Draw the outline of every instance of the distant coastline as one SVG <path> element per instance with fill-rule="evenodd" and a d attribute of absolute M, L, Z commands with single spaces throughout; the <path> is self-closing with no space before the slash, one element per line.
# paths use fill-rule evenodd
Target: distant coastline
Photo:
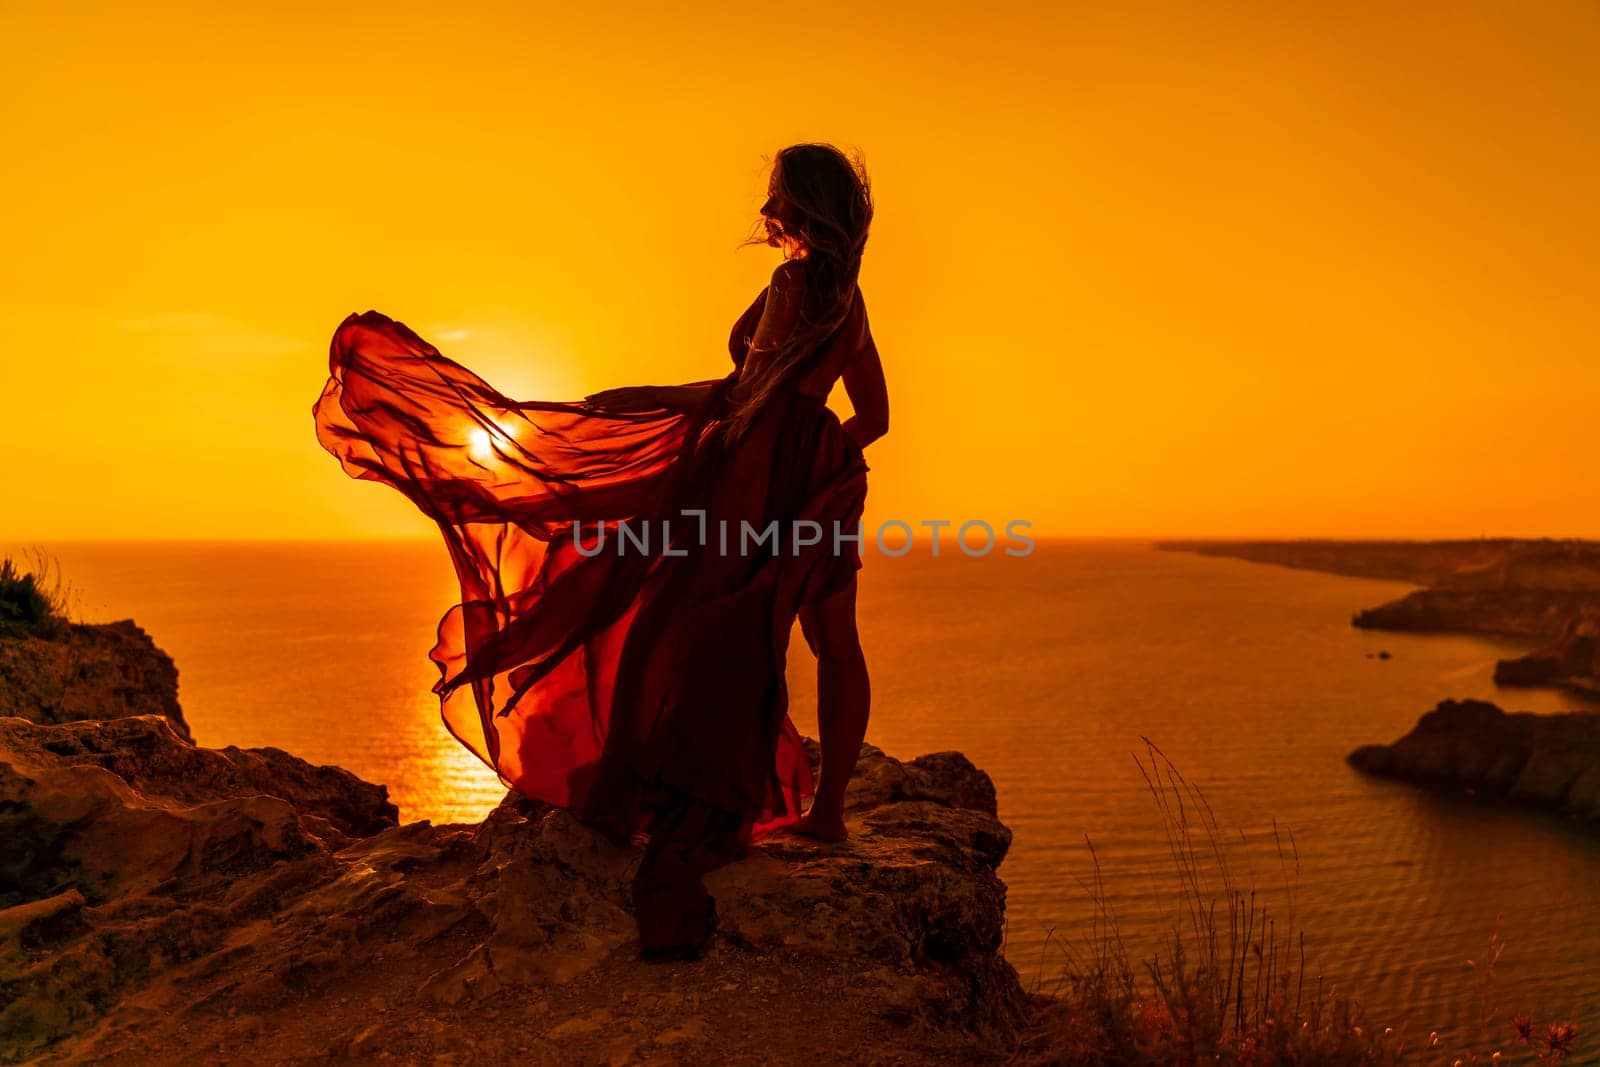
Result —
<path fill-rule="evenodd" d="M 1425 587 L 1397 599 L 1357 613 L 1351 623 L 1358 628 L 1393 631 L 1475 633 L 1540 638 L 1544 643 L 1526 656 L 1498 661 L 1494 677 L 1497 685 L 1554 685 L 1591 696 L 1600 696 L 1600 541 L 1573 539 L 1529 539 L 1495 538 L 1472 540 L 1167 540 L 1153 542 L 1155 549 L 1249 560 L 1348 576 L 1409 582 Z"/>

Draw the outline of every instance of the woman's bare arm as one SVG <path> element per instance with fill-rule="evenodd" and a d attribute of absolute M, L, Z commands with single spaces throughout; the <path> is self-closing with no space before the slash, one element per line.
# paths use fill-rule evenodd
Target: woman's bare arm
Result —
<path fill-rule="evenodd" d="M 672 386 L 629 386 L 606 390 L 585 397 L 585 403 L 595 410 L 608 413 L 638 413 L 661 410 L 683 413 L 694 411 L 709 398 L 712 389 L 722 382 L 721 378 L 699 382 Z"/>
<path fill-rule="evenodd" d="M 761 369 L 767 355 L 778 348 L 789 336 L 797 323 L 802 305 L 803 266 L 797 261 L 789 260 L 782 263 L 774 270 L 762 314 L 752 337 L 749 355 L 741 365 L 739 376 L 741 382 L 751 380 Z"/>
<path fill-rule="evenodd" d="M 863 318 L 863 339 L 861 351 L 845 368 L 841 378 L 855 413 L 843 423 L 843 430 L 862 448 L 885 435 L 889 428 L 889 403 L 884 373 L 877 348 L 869 326 Z"/>

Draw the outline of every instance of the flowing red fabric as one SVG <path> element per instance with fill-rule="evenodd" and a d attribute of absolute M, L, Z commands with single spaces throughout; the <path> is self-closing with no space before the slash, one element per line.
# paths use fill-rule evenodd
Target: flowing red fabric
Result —
<path fill-rule="evenodd" d="M 634 885 L 643 945 L 663 948 L 688 939 L 710 905 L 696 876 L 741 854 L 750 839 L 796 821 L 813 784 L 809 761 L 789 714 L 783 666 L 796 612 L 853 582 L 860 560 L 853 542 L 836 543 L 832 532 L 858 533 L 867 464 L 820 397 L 794 390 L 775 399 L 733 445 L 719 432 L 736 372 L 703 386 L 693 409 L 599 412 L 586 404 L 511 400 L 394 319 L 369 311 L 347 317 L 332 337 L 329 380 L 313 409 L 318 438 L 352 477 L 392 485 L 438 524 L 460 580 L 461 601 L 442 617 L 433 651 L 443 720 L 451 733 L 523 795 L 571 810 L 618 841 L 648 839 L 648 865 Z M 733 327 L 728 350 L 738 364 L 764 302 L 760 296 Z M 742 523 L 759 535 L 776 521 L 781 536 L 745 551 Z M 809 521 L 825 531 L 819 543 L 792 534 Z"/>

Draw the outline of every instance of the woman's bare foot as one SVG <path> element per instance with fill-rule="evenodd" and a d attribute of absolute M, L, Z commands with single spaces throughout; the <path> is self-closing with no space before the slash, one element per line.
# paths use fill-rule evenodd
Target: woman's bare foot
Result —
<path fill-rule="evenodd" d="M 848 830 L 842 816 L 829 816 L 809 810 L 794 827 L 795 833 L 826 842 L 839 842 L 848 838 Z"/>

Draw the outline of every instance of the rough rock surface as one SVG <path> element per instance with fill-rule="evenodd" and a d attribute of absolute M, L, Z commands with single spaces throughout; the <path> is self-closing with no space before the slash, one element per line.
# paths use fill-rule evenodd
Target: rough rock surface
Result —
<path fill-rule="evenodd" d="M 337 768 L 313 767 L 275 749 L 199 749 L 181 738 L 162 715 L 49 725 L 0 719 L 0 895 L 0 1060 L 48 1063 L 280 1063 L 379 1056 L 415 1063 L 590 1062 L 810 1062 L 821 1052 L 851 1062 L 978 1062 L 1012 1049 L 1027 1006 L 1015 972 L 1000 954 L 1005 889 L 994 873 L 1010 844 L 989 778 L 958 754 L 942 752 L 903 764 L 868 746 L 850 793 L 850 841 L 832 846 L 794 837 L 772 838 L 711 878 L 722 924 L 707 958 L 692 963 L 639 962 L 626 890 L 637 852 L 612 846 L 563 812 L 511 795 L 479 826 L 397 825 L 385 791 Z"/>
<path fill-rule="evenodd" d="M 0 717 L 19 716 L 42 724 L 152 714 L 166 717 L 180 737 L 192 737 L 178 702 L 178 671 L 172 660 L 132 619 L 103 624 L 69 624 L 64 638 L 0 635 Z"/>
<path fill-rule="evenodd" d="M 1600 715 L 1589 713 L 1538 715 L 1526 712 L 1509 714 L 1490 702 L 1445 700 L 1422 717 L 1410 733 L 1390 745 L 1368 745 L 1354 751 L 1347 760 L 1358 769 L 1377 775 L 1511 799 L 1565 811 L 1600 828 Z"/>

